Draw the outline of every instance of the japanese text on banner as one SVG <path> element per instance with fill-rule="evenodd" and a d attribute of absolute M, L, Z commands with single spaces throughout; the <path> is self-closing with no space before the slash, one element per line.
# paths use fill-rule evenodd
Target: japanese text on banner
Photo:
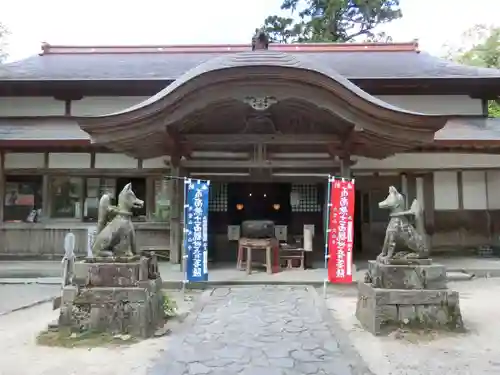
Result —
<path fill-rule="evenodd" d="M 208 213 L 208 201 L 209 181 L 195 180 L 187 180 L 185 194 L 186 194 L 185 215 L 185 249 L 187 257 L 186 268 L 187 266 L 187 281 L 205 281 L 208 279 L 207 258 L 207 251 L 208 241 L 207 237 Z"/>
<path fill-rule="evenodd" d="M 353 227 L 354 205 L 355 190 L 354 181 L 350 180 L 334 179 L 329 182 L 330 186 L 329 208 L 330 210 L 328 230 L 328 278 L 331 283 L 345 283 L 352 282 L 352 262 L 353 240 Z"/>

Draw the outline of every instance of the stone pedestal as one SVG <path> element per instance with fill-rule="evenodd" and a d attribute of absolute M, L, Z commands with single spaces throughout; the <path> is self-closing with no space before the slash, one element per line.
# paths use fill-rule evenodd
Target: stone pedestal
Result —
<path fill-rule="evenodd" d="M 368 272 L 372 281 L 372 285 L 376 288 L 391 289 L 447 289 L 447 284 L 446 270 L 445 266 L 438 264 L 432 264 L 432 260 L 427 259 L 421 260 L 413 260 L 414 264 L 383 264 L 376 261 L 369 261 L 368 266 Z"/>
<path fill-rule="evenodd" d="M 102 332 L 113 334 L 129 334 L 135 337 L 150 337 L 164 322 L 163 295 L 161 291 L 162 281 L 157 271 L 156 258 L 140 257 L 142 258 L 114 258 L 94 259 L 75 263 L 74 284 L 63 288 L 59 321 L 59 327 L 66 327 L 79 332 L 85 331 Z"/>
<path fill-rule="evenodd" d="M 398 264 L 383 264 L 370 260 L 365 282 L 358 282 L 358 298 L 356 312 L 356 316 L 366 330 L 375 334 L 379 334 L 384 326 L 396 325 L 429 328 L 446 328 L 454 330 L 463 328 L 463 324 L 459 304 L 459 293 L 447 289 L 446 270 L 444 266 L 432 263 L 430 259 L 412 260 L 410 265 L 401 260 L 393 262 Z"/>

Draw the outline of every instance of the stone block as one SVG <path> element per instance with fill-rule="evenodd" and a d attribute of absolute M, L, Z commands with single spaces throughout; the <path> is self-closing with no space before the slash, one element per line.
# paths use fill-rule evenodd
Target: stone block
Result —
<path fill-rule="evenodd" d="M 149 294 L 147 289 L 135 287 L 126 287 L 122 288 L 110 287 L 97 287 L 93 288 L 84 288 L 75 299 L 75 304 L 89 304 L 93 305 L 121 303 L 126 302 L 132 302 L 132 303 L 144 301 L 148 298 Z"/>
<path fill-rule="evenodd" d="M 407 265 L 384 264 L 374 261 L 369 261 L 368 266 L 368 272 L 373 284 L 374 288 L 399 289 L 429 289 L 438 290 L 447 288 L 446 268 L 442 265 L 437 264 L 421 265 L 423 264 Z"/>
<path fill-rule="evenodd" d="M 398 306 L 396 305 L 380 305 L 379 308 L 380 319 L 382 322 L 387 321 L 397 321 L 399 318 L 399 313 Z"/>
<path fill-rule="evenodd" d="M 371 284 L 359 282 L 358 287 L 358 298 L 356 310 L 356 316 L 365 329 L 374 334 L 380 334 L 382 327 L 389 325 L 415 325 L 430 328 L 438 328 L 459 329 L 464 328 L 459 303 L 459 296 L 457 292 L 448 290 L 397 290 L 374 288 Z"/>
<path fill-rule="evenodd" d="M 90 264 L 84 261 L 78 261 L 80 262 L 75 262 L 74 267 L 74 276 L 73 281 L 76 285 L 83 286 L 87 285 L 88 283 L 88 277 Z"/>
<path fill-rule="evenodd" d="M 414 305 L 393 305 L 391 306 L 395 306 L 397 311 L 397 315 L 396 319 L 390 319 L 384 320 L 387 322 L 401 322 L 405 324 L 407 324 L 412 321 L 415 317 L 415 309 Z"/>
<path fill-rule="evenodd" d="M 68 285 L 63 288 L 61 298 L 61 304 L 73 303 L 73 302 L 77 296 L 78 292 L 78 286 Z"/>
<path fill-rule="evenodd" d="M 140 282 L 141 286 L 131 287 L 93 287 L 67 288 L 68 300 L 61 307 L 59 321 L 60 327 L 70 327 L 73 331 L 92 330 L 98 332 L 107 332 L 113 334 L 128 334 L 138 337 L 149 337 L 153 335 L 156 329 L 164 323 L 163 296 L 161 289 L 161 278 Z"/>
<path fill-rule="evenodd" d="M 110 256 L 92 257 L 88 258 L 90 257 L 85 258 L 85 262 L 90 263 L 136 263 L 142 258 L 138 255 L 130 256 L 114 256 L 111 254 Z"/>
<path fill-rule="evenodd" d="M 432 259 L 428 258 L 422 259 L 414 258 L 416 259 L 408 258 L 392 258 L 385 260 L 385 264 L 390 265 L 431 265 L 432 263 Z"/>
<path fill-rule="evenodd" d="M 97 287 L 123 287 L 136 286 L 139 280 L 140 262 L 123 263 L 90 263 L 88 269 L 88 281 L 87 285 Z"/>

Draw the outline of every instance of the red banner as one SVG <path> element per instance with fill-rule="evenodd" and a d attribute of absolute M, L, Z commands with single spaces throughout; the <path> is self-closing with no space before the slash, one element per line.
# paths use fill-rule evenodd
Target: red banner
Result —
<path fill-rule="evenodd" d="M 354 180 L 333 178 L 329 182 L 330 193 L 329 202 L 328 243 L 328 280 L 332 283 L 352 283 L 352 257 L 353 251 L 355 188 Z"/>

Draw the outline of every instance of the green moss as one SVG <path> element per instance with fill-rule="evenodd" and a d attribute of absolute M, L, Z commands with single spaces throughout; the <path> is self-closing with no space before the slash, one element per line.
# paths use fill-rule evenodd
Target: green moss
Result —
<path fill-rule="evenodd" d="M 443 306 L 449 318 L 447 325 L 448 329 L 459 332 L 465 332 L 465 329 L 460 309 L 458 304 L 449 304 L 447 303 L 443 305 Z"/>
<path fill-rule="evenodd" d="M 166 291 L 163 291 L 163 307 L 166 320 L 177 316 L 178 309 L 176 301 L 172 298 L 169 295 Z"/>
<path fill-rule="evenodd" d="M 72 332 L 68 329 L 61 329 L 57 331 L 46 330 L 41 332 L 37 337 L 36 341 L 38 345 L 53 347 L 59 347 L 70 348 L 83 347 L 87 348 L 102 347 L 134 344 L 140 340 L 137 338 L 127 335 L 112 335 L 108 333 L 100 333 L 88 331 L 80 333 L 76 333 Z"/>

